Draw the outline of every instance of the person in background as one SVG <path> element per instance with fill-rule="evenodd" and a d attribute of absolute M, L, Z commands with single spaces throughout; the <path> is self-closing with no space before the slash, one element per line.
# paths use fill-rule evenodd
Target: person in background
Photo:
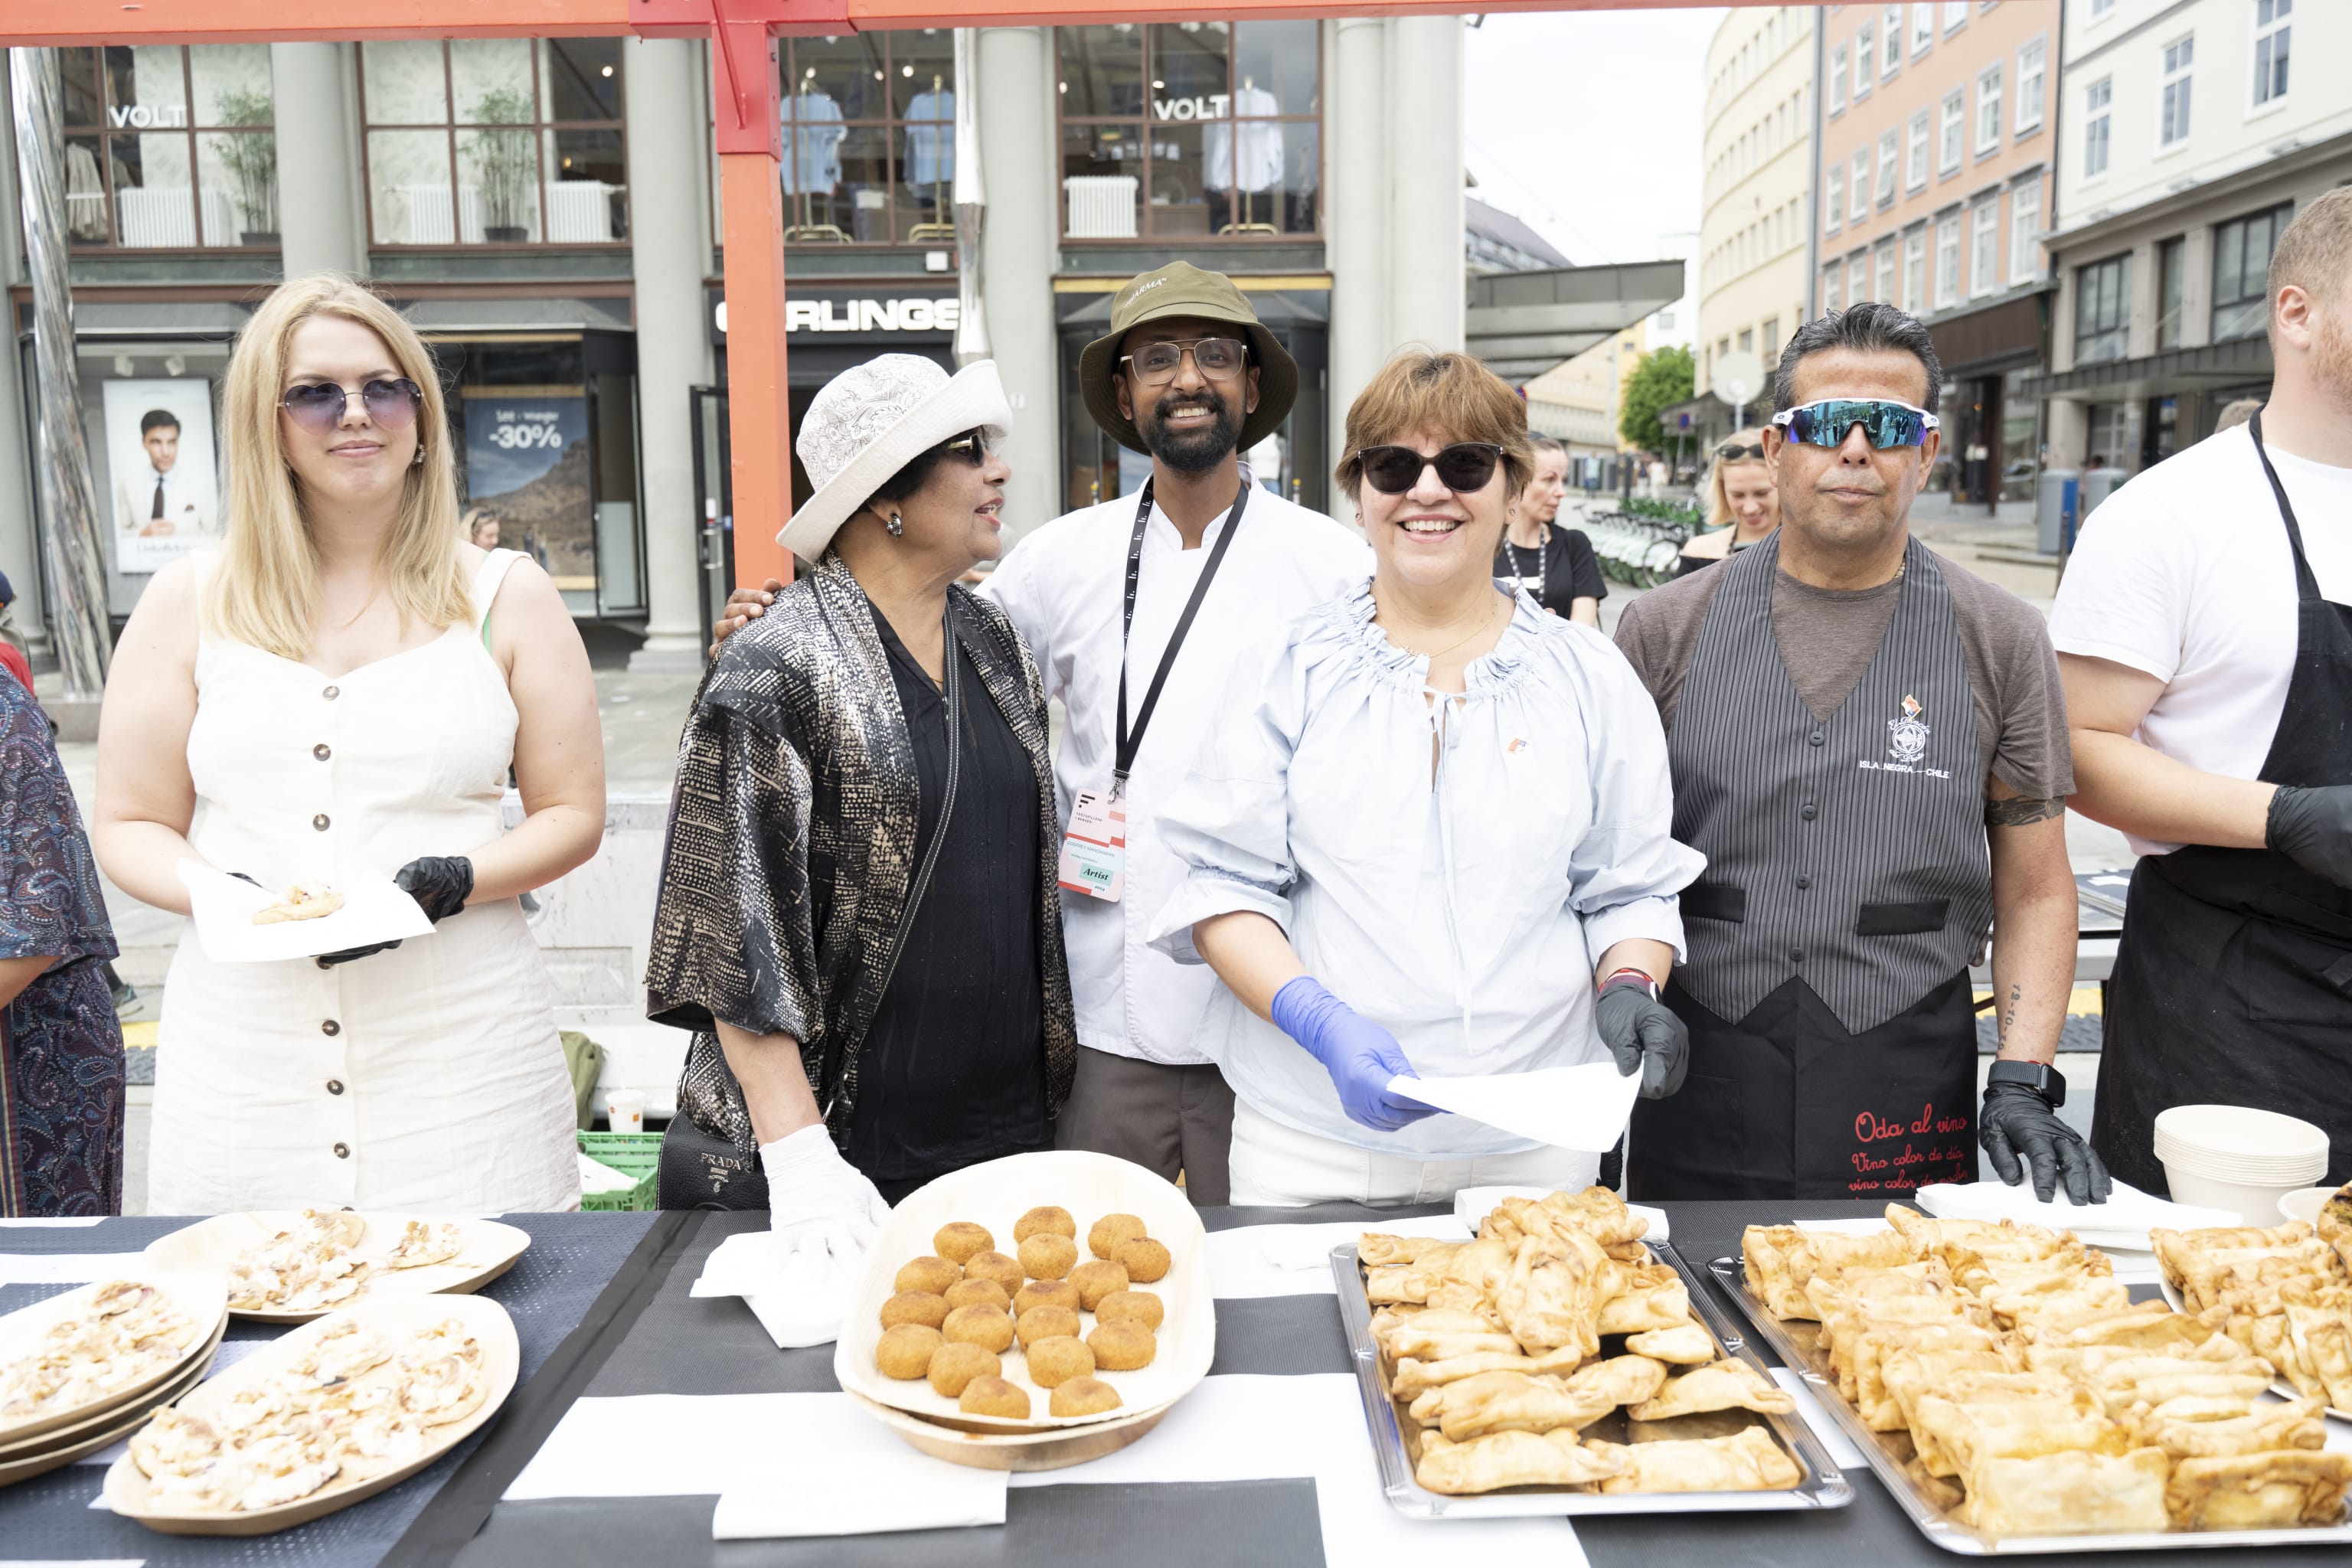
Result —
<path fill-rule="evenodd" d="M 1533 475 L 1513 501 L 1494 573 L 1515 590 L 1528 593 L 1543 609 L 1598 630 L 1600 600 L 1608 594 L 1591 541 L 1580 530 L 1558 525 L 1556 520 L 1566 495 L 1567 458 L 1562 445 L 1548 437 L 1529 435 Z"/>
<path fill-rule="evenodd" d="M 126 1091 L 122 1037 L 105 967 L 118 952 L 77 805 L 52 739 L 51 728 L 27 685 L 0 675 L 0 1218 L 67 1218 L 120 1214 L 122 1197 Z"/>
<path fill-rule="evenodd" d="M 116 649 L 100 723 L 95 846 L 111 880 L 142 902 L 188 914 L 187 862 L 280 889 L 303 881 L 347 890 L 364 877 L 391 877 L 436 928 L 422 936 L 277 963 L 219 963 L 189 929 L 173 958 L 160 1022 L 148 1194 L 153 1213 L 182 1215 L 341 1205 L 433 1214 L 562 1210 L 579 1203 L 574 1106 L 542 958 L 518 900 L 588 861 L 601 843 L 605 801 L 594 682 L 578 630 L 551 581 L 509 552 L 478 552 L 459 536 L 453 450 L 431 353 L 399 311 L 352 280 L 329 273 L 280 284 L 238 333 L 221 395 L 230 496 L 223 548 L 171 563 L 149 583 Z M 512 771 L 523 819 L 505 829 L 501 801 Z"/>
<path fill-rule="evenodd" d="M 1057 907 L 1055 819 L 1045 700 L 1035 667 L 1005 615 L 959 584 L 964 572 L 999 552 L 1010 407 L 992 361 L 949 374 L 920 356 L 887 353 L 834 377 L 811 401 L 795 447 L 815 489 L 779 537 L 812 566 L 726 646 L 702 682 L 682 739 L 646 977 L 649 1016 L 694 1031 L 662 1160 L 665 1207 L 757 1205 L 758 1184 L 734 1179 L 758 1158 L 779 1268 L 795 1258 L 825 1284 L 808 1342 L 834 1337 L 840 1291 L 892 1203 L 938 1176 L 988 1160 L 1051 1147 L 1054 1115 L 1069 1094 L 1076 1049 Z"/>
<path fill-rule="evenodd" d="M 2125 832 L 2137 855 L 2107 1003 L 2093 1143 L 2123 1180 L 2160 1192 L 2167 1184 L 2151 1143 L 2155 1116 L 2176 1104 L 2223 1103 L 2267 1109 L 2323 1126 L 2330 1136 L 2329 1184 L 2352 1179 L 2352 189 L 2337 188 L 2305 205 L 2280 237 L 2268 270 L 2272 395 L 2249 423 L 2194 444 L 2118 488 L 2084 528 L 2050 617 L 2072 721 L 2080 812 Z"/>
<path fill-rule="evenodd" d="M 1034 654 L 1047 695 L 1064 701 L 1067 717 L 1056 769 L 1061 817 L 1075 835 L 1108 836 L 1076 820 L 1115 799 L 1124 815 L 1122 856 L 1078 841 L 1061 873 L 1061 916 L 1075 995 L 1078 1043 L 1075 1083 L 1056 1127 L 1058 1146 L 1113 1154 L 1176 1179 L 1197 1205 L 1225 1204 L 1234 1094 L 1203 1048 L 1201 1035 L 1216 978 L 1148 946 L 1149 922 L 1186 871 L 1160 834 L 1157 815 L 1221 715 L 1219 700 L 1234 647 L 1366 579 L 1372 564 L 1359 532 L 1244 480 L 1238 451 L 1257 446 L 1288 416 L 1299 381 L 1297 364 L 1228 278 L 1179 262 L 1132 279 L 1113 297 L 1109 331 L 1083 351 L 1078 375 L 1088 414 L 1117 442 L 1152 457 L 1150 477 L 1139 492 L 1047 521 L 1014 545 L 981 593 L 1005 612 Z M 735 593 L 715 637 L 761 614 L 781 584 Z"/>
<path fill-rule="evenodd" d="M 142 416 L 140 429 L 142 446 L 149 463 L 147 472 L 128 474 L 117 486 L 117 525 L 124 535 L 162 537 L 202 535 L 209 531 L 210 518 L 190 484 L 186 471 L 180 467 L 182 426 L 176 416 L 164 409 L 152 409 Z"/>
<path fill-rule="evenodd" d="M 1338 482 L 1359 505 L 1376 563 L 1368 580 L 1232 657 L 1221 721 L 1161 813 L 1162 833 L 1188 876 L 1150 920 L 1153 942 L 1179 960 L 1207 963 L 1222 980 L 1203 1036 L 1236 1092 L 1231 1197 L 1235 1205 L 1435 1202 L 1465 1186 L 1499 1184 L 1581 1189 L 1597 1174 L 1598 1155 L 1548 1147 L 1391 1092 L 1396 1076 L 1494 1076 L 1611 1059 L 1654 1096 L 1675 1091 L 1686 1042 L 1655 992 L 1682 947 L 1675 896 L 1703 862 L 1670 837 L 1666 752 L 1655 714 L 1626 663 L 1598 633 L 1498 591 L 1493 567 L 1507 510 L 1532 470 L 1521 398 L 1467 355 L 1407 351 L 1377 374 L 1349 411 Z"/>
<path fill-rule="evenodd" d="M 1679 558 L 1675 576 L 1686 576 L 1755 544 L 1773 532 L 1780 524 L 1779 495 L 1772 465 L 1767 460 L 1764 430 L 1755 427 L 1735 433 L 1714 451 L 1708 485 L 1709 496 L 1706 530 L 1686 542 Z"/>
<path fill-rule="evenodd" d="M 474 508 L 467 512 L 465 522 L 469 541 L 478 549 L 488 551 L 499 548 L 501 525 L 499 515 L 486 508 Z"/>
<path fill-rule="evenodd" d="M 1664 718 L 1672 760 L 1675 837 L 1707 857 L 1706 872 L 1681 898 L 1690 957 L 1666 997 L 1692 1037 L 1688 1083 L 1675 1100 L 1636 1105 L 1627 1162 L 1633 1196 L 1653 1199 L 1818 1199 L 1891 1196 L 1930 1183 L 1973 1180 L 1976 1135 L 2001 1178 L 2049 1200 L 2062 1179 L 2075 1203 L 2104 1200 L 2108 1179 L 2080 1137 L 2055 1116 L 2065 1084 L 2052 1065 L 2074 982 L 2077 903 L 2064 838 L 2064 799 L 2073 786 L 2056 664 L 2040 617 L 2028 605 L 1935 555 L 1908 533 L 1908 511 L 1937 457 L 1939 368 L 1927 329 L 1894 307 L 1865 301 L 1804 324 L 1782 351 L 1767 447 L 1780 500 L 1780 529 L 1726 563 L 1643 595 L 1621 617 L 1616 638 Z M 1979 1115 L 1977 1030 L 1969 973 L 1989 930 L 2000 1048 Z"/>
<path fill-rule="evenodd" d="M 13 606 L 16 595 L 13 585 L 4 573 L 0 574 L 0 669 L 5 669 L 29 695 L 33 690 L 33 678 L 28 660 L 14 626 Z"/>
<path fill-rule="evenodd" d="M 2218 435 L 2245 424 L 2263 406 L 2263 399 L 2248 397 L 2237 399 L 2223 407 L 2217 419 L 2214 434 Z"/>

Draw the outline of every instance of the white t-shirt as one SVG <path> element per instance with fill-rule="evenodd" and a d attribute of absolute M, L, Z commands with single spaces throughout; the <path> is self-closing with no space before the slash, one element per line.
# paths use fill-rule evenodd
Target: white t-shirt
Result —
<path fill-rule="evenodd" d="M 2083 531 L 2056 597 L 2049 629 L 2058 652 L 2108 659 L 2151 674 L 2168 682 L 2136 734 L 2142 743 L 2200 771 L 2248 780 L 2258 776 L 2273 742 L 2289 687 L 2297 643 L 2297 593 L 2285 528 L 2246 426 L 2207 438 L 2132 479 L 2098 508 Z M 2271 445 L 2268 452 L 2294 506 L 2308 561 L 2322 595 L 2332 602 L 2352 605 L 2352 469 L 2299 458 Z M 2131 837 L 2138 853 L 2167 853 L 2179 846 Z"/>

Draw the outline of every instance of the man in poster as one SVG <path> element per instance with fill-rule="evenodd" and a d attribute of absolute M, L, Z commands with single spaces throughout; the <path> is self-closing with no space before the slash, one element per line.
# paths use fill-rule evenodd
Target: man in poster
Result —
<path fill-rule="evenodd" d="M 155 407 L 142 415 L 139 429 L 140 442 L 148 460 L 145 466 L 128 472 L 118 486 L 116 507 L 119 531 L 125 536 L 142 538 L 193 538 L 211 531 L 209 487 L 194 481 L 179 464 L 182 429 L 178 416 L 168 410 Z"/>

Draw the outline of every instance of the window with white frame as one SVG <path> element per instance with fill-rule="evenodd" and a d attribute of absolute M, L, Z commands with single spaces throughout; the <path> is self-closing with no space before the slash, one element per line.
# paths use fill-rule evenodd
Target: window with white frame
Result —
<path fill-rule="evenodd" d="M 2095 23 L 2102 20 L 2114 14 L 2116 0 L 2090 0 L 2089 11 L 2091 21 Z"/>
<path fill-rule="evenodd" d="M 1829 112 L 1833 116 L 1843 112 L 1846 105 L 1848 58 L 1848 46 L 1840 43 L 1832 52 L 1830 73 L 1830 91 Z"/>
<path fill-rule="evenodd" d="M 2038 171 L 2018 181 L 2011 189 L 2011 257 L 2009 273 L 2011 282 L 2024 282 L 2040 276 L 2040 240 L 2042 230 L 2042 176 Z"/>
<path fill-rule="evenodd" d="M 1875 46 L 1874 23 L 1864 22 L 1854 39 L 1852 100 L 1858 101 L 1870 94 L 1875 77 Z"/>
<path fill-rule="evenodd" d="M 1869 258 L 1867 252 L 1856 252 L 1849 258 L 1847 287 L 1849 305 L 1864 301 L 1870 296 Z"/>
<path fill-rule="evenodd" d="M 1891 129 L 1883 133 L 1878 142 L 1875 195 L 1876 203 L 1882 207 L 1893 205 L 1896 194 L 1899 153 L 1897 131 Z"/>
<path fill-rule="evenodd" d="M 2158 142 L 2160 149 L 2184 143 L 2189 132 L 2194 56 L 2193 34 L 2165 47 L 2162 55 L 2163 72 Z"/>
<path fill-rule="evenodd" d="M 1998 149 L 2001 135 L 2002 66 L 1998 62 L 1979 71 L 1976 84 L 1977 114 L 1976 119 L 1975 149 L 1979 156 Z"/>
<path fill-rule="evenodd" d="M 1874 294 L 1881 302 L 1894 303 L 1896 285 L 1896 254 L 1893 239 L 1880 241 L 1874 253 L 1875 275 Z"/>
<path fill-rule="evenodd" d="M 1934 21 L 1934 0 L 1913 0 L 1911 6 L 1911 52 L 1915 58 L 1924 53 L 1932 46 L 1935 35 Z"/>
<path fill-rule="evenodd" d="M 1915 191 L 1924 187 L 1927 178 L 1929 146 L 1929 113 L 1923 109 L 1913 115 L 1908 122 L 1905 183 L 1906 190 Z"/>
<path fill-rule="evenodd" d="M 1849 222 L 1858 226 L 1865 220 L 1870 211 L 1872 184 L 1871 149 L 1866 146 L 1853 153 L 1850 190 Z"/>
<path fill-rule="evenodd" d="M 2110 145 L 2110 112 L 2112 91 L 2112 78 L 2104 78 L 2088 85 L 2084 92 L 2084 177 L 2087 180 L 2103 175 L 2108 167 Z"/>
<path fill-rule="evenodd" d="M 2046 40 L 2037 37 L 2020 49 L 2014 132 L 2021 136 L 2042 126 L 2044 116 L 2046 63 Z"/>
<path fill-rule="evenodd" d="M 1968 18 L 1968 8 L 1967 0 L 1944 0 L 1943 10 L 1943 30 L 1948 34 L 1965 24 Z"/>
<path fill-rule="evenodd" d="M 1842 226 L 1843 217 L 1845 171 L 1843 163 L 1831 166 L 1826 172 L 1824 204 L 1824 231 L 1835 234 Z"/>
<path fill-rule="evenodd" d="M 1914 226 L 1904 237 L 1902 307 L 1915 313 L 1922 312 L 1927 308 L 1925 297 L 1927 237 L 1924 226 Z"/>
<path fill-rule="evenodd" d="M 2284 98 L 2288 90 L 2292 0 L 2256 0 L 2254 17 L 2254 69 L 2252 101 L 2257 108 Z"/>
<path fill-rule="evenodd" d="M 1937 224 L 1934 296 L 1936 308 L 1941 310 L 1956 305 L 1958 298 L 1958 277 L 1960 263 L 1960 221 L 1958 213 L 1941 218 Z"/>
<path fill-rule="evenodd" d="M 1937 166 L 1944 174 L 1955 174 L 1961 165 L 1966 112 L 1964 90 L 1955 89 L 1942 101 Z"/>
<path fill-rule="evenodd" d="M 1904 7 L 1897 3 L 1884 5 L 1881 26 L 1883 51 L 1881 78 L 1892 77 L 1899 70 L 1903 57 Z"/>
<path fill-rule="evenodd" d="M 1822 306 L 1824 312 L 1833 312 L 1843 309 L 1842 285 L 1843 271 L 1843 264 L 1833 261 L 1824 266 L 1822 276 Z"/>
<path fill-rule="evenodd" d="M 1971 246 L 1969 291 L 1971 298 L 1991 293 L 1999 287 L 2000 232 L 1999 197 L 1997 193 L 1980 199 L 1971 210 Z"/>

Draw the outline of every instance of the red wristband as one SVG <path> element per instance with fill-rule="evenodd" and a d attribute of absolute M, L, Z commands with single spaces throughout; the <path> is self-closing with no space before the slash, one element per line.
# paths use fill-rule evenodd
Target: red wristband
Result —
<path fill-rule="evenodd" d="M 1642 987 L 1654 1000 L 1658 998 L 1659 988 L 1656 980 L 1646 972 L 1634 967 L 1625 966 L 1613 971 L 1604 978 L 1596 989 L 1596 994 L 1629 977 Z"/>

